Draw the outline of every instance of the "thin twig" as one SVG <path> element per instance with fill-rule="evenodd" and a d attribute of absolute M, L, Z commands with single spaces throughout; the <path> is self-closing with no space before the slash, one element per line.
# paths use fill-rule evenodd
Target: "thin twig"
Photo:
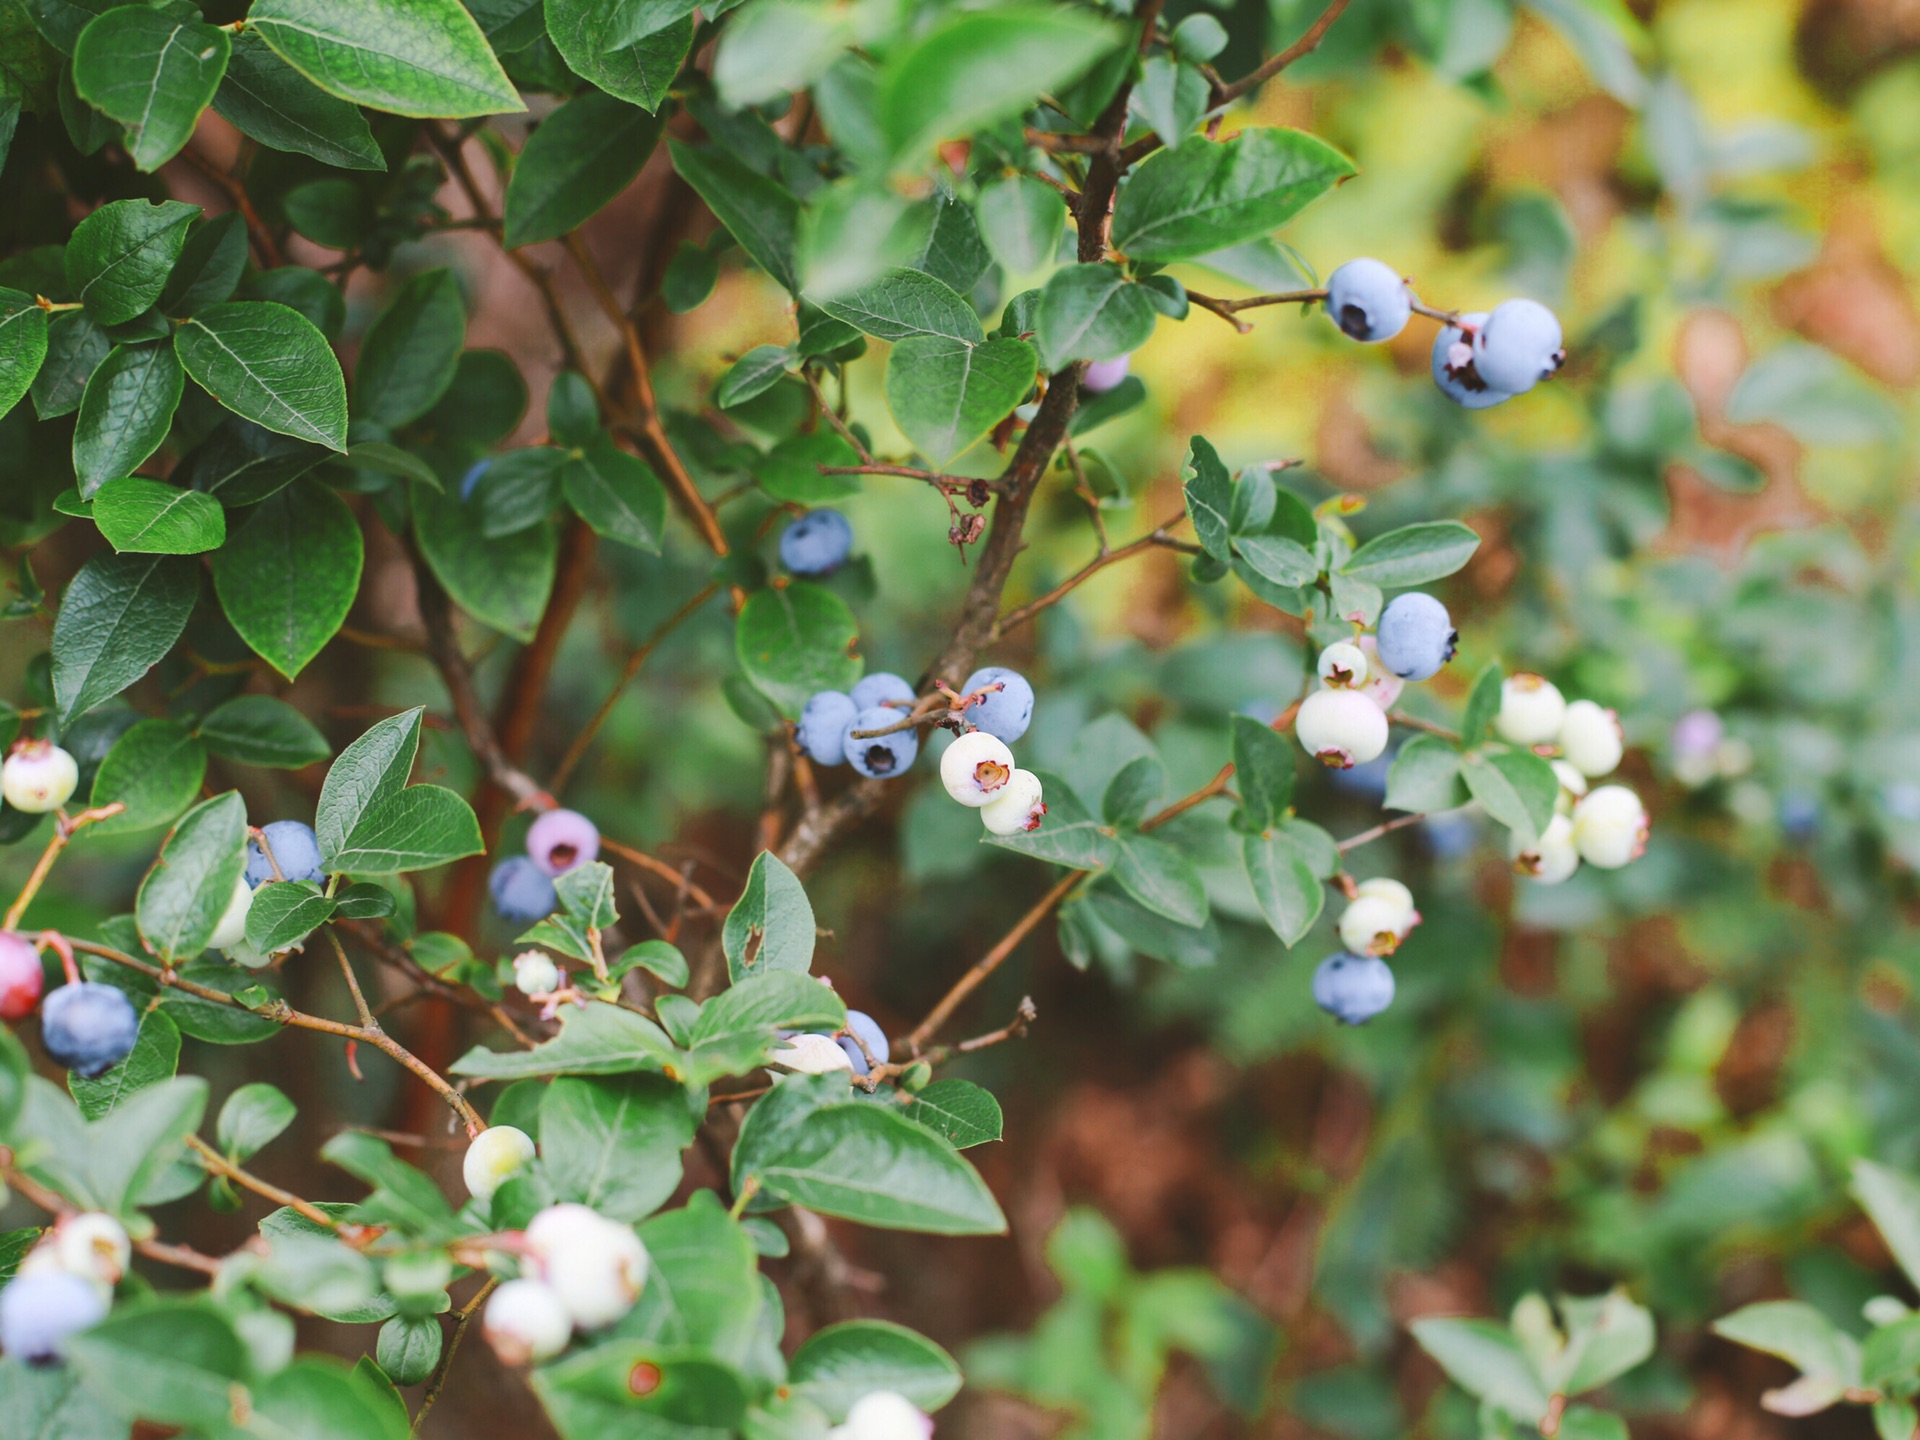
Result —
<path fill-rule="evenodd" d="M 989 643 L 996 642 L 1043 610 L 1057 603 L 1096 574 L 1109 566 L 1153 548 L 1164 548 L 1175 543 L 1170 532 L 1186 518 L 1184 510 L 1169 518 L 1146 535 L 1116 549 L 1105 549 L 1073 575 L 1039 598 L 1009 611 L 998 620 L 991 634 Z"/>
<path fill-rule="evenodd" d="M 939 1030 L 964 1000 L 996 971 L 1024 940 L 1082 880 L 1087 872 L 1074 869 L 1062 877 L 1021 917 L 1007 934 L 959 979 L 901 1043 L 916 1055 Z"/>
<path fill-rule="evenodd" d="M 189 1134 L 186 1138 L 187 1145 L 196 1152 L 207 1169 L 283 1207 L 290 1208 L 314 1223 L 330 1230 L 336 1228 L 339 1223 L 335 1217 L 300 1197 L 252 1174 L 229 1160 L 197 1135 Z"/>
<path fill-rule="evenodd" d="M 55 831 L 16 898 L 0 921 L 0 930 L 13 931 L 18 929 L 23 916 L 57 860 L 75 833 L 89 824 L 117 815 L 126 809 L 124 803 L 115 801 L 108 805 L 85 810 L 70 818 L 62 811 L 57 814 Z"/>
<path fill-rule="evenodd" d="M 479 1291 L 457 1312 L 452 1333 L 430 1379 L 419 1408 L 412 1421 L 410 1433 L 417 1433 L 443 1391 L 452 1362 L 471 1320 L 499 1283 L 496 1278 L 490 1276 Z"/>
<path fill-rule="evenodd" d="M 854 451 L 863 464 L 873 464 L 873 456 L 826 399 L 815 370 L 811 367 L 803 367 L 801 375 L 808 386 L 821 413 L 840 436 Z"/>

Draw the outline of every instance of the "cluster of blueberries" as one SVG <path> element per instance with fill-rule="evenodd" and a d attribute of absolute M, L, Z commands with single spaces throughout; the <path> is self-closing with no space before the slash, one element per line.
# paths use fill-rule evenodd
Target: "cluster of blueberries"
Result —
<path fill-rule="evenodd" d="M 559 904 L 553 880 L 570 869 L 597 859 L 601 837 L 595 823 L 577 811 L 555 808 L 541 813 L 528 829 L 525 839 L 526 855 L 509 857 L 496 865 L 489 875 L 489 892 L 496 911 L 505 920 L 519 924 L 532 923 L 552 914 Z"/>
<path fill-rule="evenodd" d="M 1443 316 L 1444 323 L 1432 346 L 1431 367 L 1436 386 L 1450 399 L 1469 409 L 1488 408 L 1529 390 L 1558 371 L 1566 359 L 1561 325 L 1551 310 L 1531 299 L 1516 298 L 1498 304 L 1492 311 Z M 1326 304 L 1329 315 L 1344 334 L 1364 343 L 1386 342 L 1401 333 L 1419 304 L 1403 277 L 1383 261 L 1359 257 L 1338 267 L 1328 279 Z"/>
<path fill-rule="evenodd" d="M 1499 738 L 1549 760 L 1560 786 L 1553 818 L 1537 837 L 1511 839 L 1509 852 L 1518 873 L 1539 884 L 1561 883 L 1584 863 L 1607 869 L 1621 868 L 1644 853 L 1651 823 L 1638 794 L 1622 784 L 1590 785 L 1615 771 L 1624 757 L 1624 736 L 1616 713 L 1588 700 L 1567 701 L 1555 684 L 1536 674 L 1522 673 L 1505 678 L 1493 726 Z M 1375 633 L 1326 646 L 1317 660 L 1319 687 L 1302 700 L 1295 718 L 1295 735 L 1306 750 L 1332 769 L 1345 770 L 1377 760 L 1386 750 L 1389 737 L 1388 713 L 1407 683 L 1431 679 L 1456 655 L 1458 634 L 1442 601 L 1411 591 L 1384 607 Z M 1315 1003 L 1345 1024 L 1359 1025 L 1383 1012 L 1393 1000 L 1396 982 L 1386 962 L 1421 919 L 1409 890 L 1398 880 L 1379 877 L 1354 886 L 1336 930 L 1344 950 L 1321 962 L 1312 980 Z"/>

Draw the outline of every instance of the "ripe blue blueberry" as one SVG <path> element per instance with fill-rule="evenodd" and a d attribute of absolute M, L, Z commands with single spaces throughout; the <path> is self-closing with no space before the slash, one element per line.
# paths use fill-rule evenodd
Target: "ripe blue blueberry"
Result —
<path fill-rule="evenodd" d="M 995 685 L 999 686 L 966 711 L 965 718 L 980 730 L 1010 744 L 1022 737 L 1031 723 L 1034 700 L 1033 687 L 1022 675 L 1008 668 L 993 666 L 977 670 L 966 679 L 961 694 L 968 695 Z"/>
<path fill-rule="evenodd" d="M 280 878 L 291 881 L 302 880 L 323 884 L 326 879 L 316 835 L 311 827 L 299 821 L 274 821 L 261 828 L 272 857 L 271 862 L 258 840 L 249 840 L 245 877 L 248 884 L 254 888 L 275 878 L 274 863 L 278 865 Z"/>
<path fill-rule="evenodd" d="M 848 1009 L 846 1029 L 853 1034 L 837 1036 L 837 1043 L 847 1055 L 856 1074 L 862 1076 L 869 1075 L 871 1068 L 867 1056 L 852 1036 L 857 1035 L 877 1064 L 886 1064 L 890 1057 L 890 1047 L 884 1031 L 870 1016 L 861 1011 Z"/>
<path fill-rule="evenodd" d="M 1344 1024 L 1361 1025 L 1385 1011 L 1394 998 L 1395 982 L 1391 969 L 1378 957 L 1339 953 L 1325 959 L 1316 970 L 1312 982 L 1313 998 L 1318 1006 Z"/>
<path fill-rule="evenodd" d="M 854 685 L 849 693 L 856 711 L 863 712 L 877 706 L 890 705 L 909 707 L 915 702 L 916 695 L 913 685 L 901 676 L 888 672 L 876 672 L 866 676 Z"/>
<path fill-rule="evenodd" d="M 109 1300 L 100 1287 L 64 1270 L 44 1269 L 18 1277 L 0 1291 L 0 1348 L 8 1356 L 25 1364 L 46 1365 L 63 1358 L 66 1338 L 99 1322 L 108 1312 Z"/>
<path fill-rule="evenodd" d="M 600 835 L 594 823 L 579 812 L 567 809 L 556 809 L 542 813 L 529 828 L 525 841 L 528 854 L 539 868 L 550 877 L 556 877 L 577 866 L 596 860 L 600 844 Z"/>
<path fill-rule="evenodd" d="M 1514 394 L 1525 393 L 1541 380 L 1551 377 L 1565 361 L 1561 325 L 1550 309 L 1530 299 L 1513 299 L 1498 305 L 1481 325 L 1473 342 L 1473 364 L 1482 380 L 1492 388 Z"/>
<path fill-rule="evenodd" d="M 815 576 L 828 574 L 845 562 L 851 550 L 853 539 L 851 527 L 843 515 L 833 509 L 816 509 L 804 514 L 787 526 L 779 541 L 779 553 L 782 564 L 794 575 Z"/>
<path fill-rule="evenodd" d="M 843 754 L 857 773 L 869 778 L 893 778 L 905 773 L 917 757 L 920 742 L 917 729 L 910 727 L 882 735 L 858 737 L 858 731 L 883 729 L 898 723 L 903 717 L 899 711 L 881 705 L 861 710 L 843 742 Z"/>
<path fill-rule="evenodd" d="M 1814 838 L 1818 831 L 1821 818 L 1821 806 L 1818 797 L 1804 791 L 1788 791 L 1779 802 L 1780 823 L 1787 838 L 1797 843 L 1804 843 Z"/>
<path fill-rule="evenodd" d="M 138 1015 L 126 994 L 112 985 L 82 981 L 64 985 L 47 995 L 41 1006 L 43 1044 L 51 1057 L 85 1079 L 98 1076 L 126 1057 L 134 1045 L 139 1025 Z"/>
<path fill-rule="evenodd" d="M 1431 356 L 1431 370 L 1436 386 L 1450 399 L 1467 409 L 1489 408 L 1513 397 L 1512 392 L 1489 385 L 1475 366 L 1475 350 L 1471 334 L 1488 318 L 1484 311 L 1461 316 L 1461 324 L 1443 326 L 1435 338 Z"/>
<path fill-rule="evenodd" d="M 493 462 L 490 456 L 477 462 L 464 473 L 459 485 L 459 497 L 462 502 L 468 501 Z"/>
<path fill-rule="evenodd" d="M 1329 315 L 1344 333 L 1356 340 L 1369 343 L 1388 341 L 1403 330 L 1411 315 L 1411 297 L 1403 278 L 1383 261 L 1358 257 L 1339 266 L 1328 279 L 1326 304 Z"/>
<path fill-rule="evenodd" d="M 796 726 L 795 741 L 814 763 L 826 766 L 836 766 L 845 763 L 844 743 L 847 730 L 851 728 L 858 710 L 850 695 L 837 691 L 823 691 L 810 697 Z"/>
<path fill-rule="evenodd" d="M 1377 629 L 1377 654 L 1390 671 L 1404 680 L 1424 681 L 1436 674 L 1456 654 L 1458 635 L 1443 604 L 1428 594 L 1413 591 L 1397 597 L 1383 610 Z"/>
<path fill-rule="evenodd" d="M 528 923 L 546 918 L 557 907 L 558 898 L 552 879 L 528 856 L 515 856 L 503 861 L 494 868 L 489 878 L 489 891 L 497 912 L 506 920 L 519 923 Z"/>

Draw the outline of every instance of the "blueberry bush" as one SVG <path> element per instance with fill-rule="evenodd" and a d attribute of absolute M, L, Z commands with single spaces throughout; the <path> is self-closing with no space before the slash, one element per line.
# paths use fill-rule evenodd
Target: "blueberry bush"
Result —
<path fill-rule="evenodd" d="M 1911 487 L 1920 320 L 1896 259 L 1920 216 L 1920 40 L 1870 4 L 1466 0 L 937 4 L 882 0 L 0 0 L 0 540 L 9 550 L 0 671 L 0 1438 L 528 1436 L 924 1440 L 930 1435 L 1492 1437 L 1816 1434 L 1920 1437 L 1920 1046 L 1912 869 L 1920 863 L 1920 611 Z"/>

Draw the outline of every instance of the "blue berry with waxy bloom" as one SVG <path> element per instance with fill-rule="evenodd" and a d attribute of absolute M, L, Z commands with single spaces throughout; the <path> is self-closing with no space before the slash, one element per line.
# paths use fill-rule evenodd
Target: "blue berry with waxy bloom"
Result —
<path fill-rule="evenodd" d="M 600 834 L 593 822 L 579 812 L 567 809 L 554 809 L 541 814 L 529 828 L 525 842 L 527 852 L 537 866 L 549 876 L 556 877 L 578 866 L 596 860 L 600 844 Z"/>
<path fill-rule="evenodd" d="M 1566 360 L 1561 325 L 1551 309 L 1529 299 L 1512 299 L 1497 306 L 1479 327 L 1473 342 L 1474 367 L 1483 381 L 1492 388 L 1514 394 L 1525 393 L 1541 380 L 1551 377 Z"/>
<path fill-rule="evenodd" d="M 1006 667 L 992 666 L 977 670 L 967 677 L 961 691 L 964 696 L 985 690 L 989 693 L 966 710 L 964 718 L 977 728 L 1009 744 L 1019 740 L 1030 726 L 1035 698 L 1031 684 L 1019 673 Z"/>
<path fill-rule="evenodd" d="M 258 839 L 249 840 L 245 876 L 248 885 L 255 888 L 276 878 L 274 866 L 278 866 L 278 877 L 290 881 L 303 880 L 323 884 L 326 878 L 316 834 L 311 827 L 300 821 L 274 821 L 261 828 L 266 844 L 264 849 Z"/>
<path fill-rule="evenodd" d="M 528 856 L 515 856 L 503 861 L 494 868 L 489 877 L 489 892 L 496 910 L 503 919 L 518 923 L 528 923 L 543 919 L 557 908 L 558 898 L 552 879 Z"/>
<path fill-rule="evenodd" d="M 1377 343 L 1392 339 L 1404 329 L 1411 315 L 1411 296 L 1403 278 L 1386 263 L 1370 258 L 1357 258 L 1340 265 L 1328 278 L 1326 307 L 1330 316 L 1346 336 L 1365 343 Z"/>
<path fill-rule="evenodd" d="M 794 575 L 817 576 L 831 573 L 845 562 L 851 552 L 853 537 L 850 525 L 840 512 L 830 509 L 816 509 L 802 515 L 785 528 L 779 542 L 780 561 Z"/>
<path fill-rule="evenodd" d="M 41 1006 L 42 1039 L 49 1056 L 83 1078 L 95 1078 L 125 1058 L 133 1048 L 139 1027 L 138 1016 L 126 993 L 111 985 L 82 981 L 63 985 L 47 995 Z"/>
<path fill-rule="evenodd" d="M 1316 970 L 1312 980 L 1313 999 L 1319 1007 L 1346 1025 L 1360 1025 L 1376 1017 L 1390 1006 L 1396 990 L 1392 970 L 1378 957 L 1338 953 L 1325 959 Z"/>
<path fill-rule="evenodd" d="M 1435 338 L 1431 355 L 1431 372 L 1436 385 L 1446 397 L 1467 409 L 1489 408 L 1512 398 L 1512 392 L 1490 385 L 1476 367 L 1473 337 L 1488 317 L 1484 311 L 1461 316 L 1460 324 L 1443 326 Z"/>
<path fill-rule="evenodd" d="M 859 732 L 881 730 L 898 724 L 903 718 L 901 711 L 883 706 L 877 706 L 860 711 L 846 736 L 843 746 L 844 757 L 857 773 L 869 778 L 894 778 L 905 773 L 916 760 L 920 743 L 917 729 L 911 726 L 882 735 L 859 736 Z"/>
<path fill-rule="evenodd" d="M 48 1365 L 64 1357 L 66 1339 L 101 1321 L 109 1311 L 109 1300 L 100 1287 L 62 1269 L 42 1269 L 16 1278 L 0 1290 L 0 1351 L 19 1362 L 32 1365 Z"/>
<path fill-rule="evenodd" d="M 459 497 L 462 502 L 469 500 L 480 482 L 491 466 L 493 462 L 490 456 L 474 463 L 463 475 L 459 485 Z"/>
<path fill-rule="evenodd" d="M 825 766 L 837 766 L 845 763 L 844 744 L 846 733 L 852 726 L 859 709 L 848 694 L 837 691 L 823 691 L 809 698 L 795 727 L 795 742 L 813 763 Z"/>
<path fill-rule="evenodd" d="M 1456 655 L 1458 636 L 1445 606 L 1432 596 L 1416 591 L 1396 597 L 1383 611 L 1377 629 L 1377 654 L 1389 670 L 1403 680 L 1425 681 L 1437 673 Z"/>
<path fill-rule="evenodd" d="M 849 695 L 858 713 L 878 706 L 891 705 L 903 708 L 911 707 L 917 697 L 913 685 L 903 677 L 890 672 L 875 672 L 865 676 L 852 687 Z"/>
<path fill-rule="evenodd" d="M 864 1012 L 848 1009 L 846 1030 L 852 1033 L 836 1036 L 837 1043 L 847 1055 L 856 1074 L 864 1077 L 872 1071 L 867 1056 L 871 1054 L 873 1063 L 885 1065 L 890 1057 L 890 1047 L 886 1035 L 877 1022 Z M 857 1035 L 865 1045 L 866 1054 L 853 1037 Z"/>

